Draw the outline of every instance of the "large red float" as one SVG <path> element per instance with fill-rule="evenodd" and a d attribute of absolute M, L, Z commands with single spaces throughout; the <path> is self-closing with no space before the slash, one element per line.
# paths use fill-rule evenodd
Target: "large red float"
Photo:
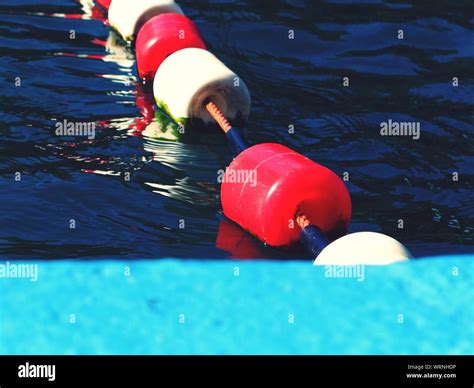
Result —
<path fill-rule="evenodd" d="M 221 187 L 221 198 L 224 214 L 264 242 L 272 246 L 282 246 L 289 245 L 299 240 L 301 230 L 295 222 L 296 215 L 302 213 L 331 240 L 344 235 L 347 231 L 351 214 L 351 201 L 347 188 L 339 177 L 329 169 L 282 145 L 271 143 L 253 145 L 239 154 L 226 170 Z"/>

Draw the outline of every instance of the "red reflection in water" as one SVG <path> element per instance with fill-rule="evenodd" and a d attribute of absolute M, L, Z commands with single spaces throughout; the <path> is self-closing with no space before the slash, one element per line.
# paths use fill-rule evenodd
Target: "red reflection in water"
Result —
<path fill-rule="evenodd" d="M 91 43 L 105 47 L 107 46 L 107 42 L 106 40 L 102 40 L 97 38 L 94 38 L 91 42 Z"/>
<path fill-rule="evenodd" d="M 155 114 L 155 110 L 154 99 L 152 94 L 147 92 L 143 84 L 139 82 L 137 83 L 136 94 L 135 98 L 136 106 L 140 109 L 141 116 L 135 120 L 135 124 L 129 129 L 133 129 L 132 136 L 140 136 L 144 129 L 153 121 Z"/>
<path fill-rule="evenodd" d="M 61 53 L 57 53 L 57 55 L 68 57 L 72 57 L 89 59 L 102 60 L 105 58 L 105 55 L 85 54 L 70 53 L 66 53 L 60 52 Z"/>
<path fill-rule="evenodd" d="M 216 243 L 216 247 L 229 253 L 233 259 L 252 259 L 266 257 L 264 253 L 262 244 L 245 231 L 240 226 L 225 218 L 223 218 L 219 225 Z"/>

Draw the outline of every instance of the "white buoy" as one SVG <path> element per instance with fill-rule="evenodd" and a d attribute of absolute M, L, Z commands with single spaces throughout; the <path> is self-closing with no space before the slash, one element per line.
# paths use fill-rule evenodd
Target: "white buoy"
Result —
<path fill-rule="evenodd" d="M 314 265 L 353 265 L 357 264 L 376 265 L 383 265 L 408 260 L 412 257 L 408 250 L 399 242 L 393 238 L 380 233 L 370 232 L 359 232 L 346 235 L 334 241 L 325 248 L 314 261 Z"/>
<path fill-rule="evenodd" d="M 112 0 L 108 13 L 109 24 L 122 36 L 124 40 L 129 41 L 133 40 L 136 34 L 140 28 L 146 21 L 155 16 L 164 13 L 175 13 L 184 14 L 181 8 L 172 0 Z"/>
<path fill-rule="evenodd" d="M 242 120 L 246 120 L 249 114 L 251 102 L 248 88 L 242 80 L 216 57 L 206 50 L 195 48 L 186 48 L 178 51 L 166 58 L 156 72 L 153 88 L 156 102 L 163 109 L 177 122 L 183 123 L 190 118 L 198 118 L 207 123 L 216 123 L 205 108 L 205 102 L 212 101 L 217 105 L 226 118 L 232 122 L 238 117 Z"/>

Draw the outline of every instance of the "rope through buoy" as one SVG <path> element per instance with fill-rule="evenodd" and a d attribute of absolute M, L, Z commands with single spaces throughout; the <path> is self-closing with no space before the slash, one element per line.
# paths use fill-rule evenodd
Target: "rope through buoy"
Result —
<path fill-rule="evenodd" d="M 199 119 L 205 123 L 216 122 L 226 135 L 234 151 L 234 158 L 226 170 L 221 186 L 221 201 L 224 214 L 262 241 L 273 246 L 285 246 L 300 240 L 313 258 L 321 256 L 321 263 L 356 262 L 385 263 L 378 255 L 386 257 L 386 262 L 400 261 L 408 258 L 409 254 L 401 244 L 387 236 L 375 233 L 357 233 L 340 238 L 347 232 L 351 215 L 351 200 L 346 186 L 335 173 L 287 147 L 273 143 L 266 143 L 249 146 L 231 122 L 245 121 L 250 111 L 250 95 L 244 82 L 208 50 L 196 26 L 184 14 L 181 8 L 172 0 L 96 0 L 108 11 L 109 24 L 127 41 L 137 40 L 135 46 L 139 76 L 153 81 L 153 91 L 156 103 L 176 121 L 187 123 L 188 118 Z"/>

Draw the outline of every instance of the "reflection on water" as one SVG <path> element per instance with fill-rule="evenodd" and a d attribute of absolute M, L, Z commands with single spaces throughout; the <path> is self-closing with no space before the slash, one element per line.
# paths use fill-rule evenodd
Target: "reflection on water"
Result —
<path fill-rule="evenodd" d="M 474 157 L 472 117 L 473 52 L 469 2 L 403 3 L 381 1 L 354 5 L 347 1 L 299 1 L 259 2 L 185 1 L 180 1 L 187 15 L 196 21 L 211 50 L 247 81 L 254 104 L 245 134 L 251 142 L 276 141 L 298 150 L 342 175 L 346 171 L 354 209 L 351 231 L 365 230 L 382 231 L 404 242 L 416 256 L 472 251 L 474 202 L 470 185 Z M 302 254 L 275 251 L 266 247 L 219 215 L 220 208 L 217 172 L 231 161 L 223 135 L 216 130 L 199 128 L 184 133 L 155 108 L 150 85 L 143 85 L 137 77 L 133 52 L 103 23 L 104 15 L 88 1 L 56 0 L 45 2 L 22 0 L 14 4 L 0 5 L 2 65 L 0 169 L 2 176 L 0 210 L 3 216 L 0 231 L 0 252 L 4 258 L 115 257 L 277 257 Z M 54 122 L 63 120 L 96 123 L 96 138 L 55 136 Z M 381 121 L 420 122 L 420 139 L 380 136 Z M 403 41 L 396 39 L 399 28 L 406 32 Z M 295 29 L 295 39 L 288 40 L 288 29 Z M 71 231 L 68 220 L 75 219 L 77 227 Z M 456 88 L 451 84 L 454 76 L 461 80 Z M 344 76 L 350 80 L 348 87 L 341 87 Z M 459 172 L 459 180 L 453 181 L 452 172 Z M 291 124 L 296 129 L 292 135 L 287 130 Z M 20 182 L 14 179 L 17 172 L 22 173 Z M 405 228 L 398 228 L 400 218 Z"/>

